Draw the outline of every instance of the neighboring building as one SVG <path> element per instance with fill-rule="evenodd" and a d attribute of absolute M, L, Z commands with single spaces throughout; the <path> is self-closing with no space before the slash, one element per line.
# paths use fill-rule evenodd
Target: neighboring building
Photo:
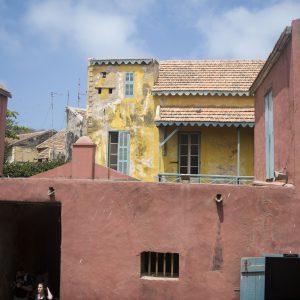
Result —
<path fill-rule="evenodd" d="M 9 150 L 9 155 L 7 161 L 10 162 L 33 162 L 38 161 L 38 151 L 36 147 L 43 142 L 48 139 L 54 134 L 52 130 L 46 130 L 44 131 L 40 131 L 22 134 L 17 135 L 18 139 L 8 139 L 6 140 L 8 144 Z"/>
<path fill-rule="evenodd" d="M 245 253 L 241 261 L 241 273 L 240 300 L 289 299 L 300 299 L 300 290 L 298 281 L 300 264 L 299 253 L 300 246 L 299 241 L 299 227 L 298 216 L 300 212 L 300 167 L 299 163 L 300 159 L 300 65 L 300 19 L 292 21 L 292 26 L 285 28 L 274 47 L 265 64 L 250 89 L 250 93 L 254 93 L 255 97 L 255 179 L 262 181 L 282 180 L 281 185 L 288 186 L 290 182 L 296 187 L 292 189 L 295 195 L 294 201 L 287 195 L 282 195 L 280 202 L 274 203 L 275 196 L 262 200 L 260 205 L 265 208 L 264 229 L 265 238 L 269 241 L 267 247 L 259 244 L 257 251 L 253 251 L 251 255 Z M 286 229 L 281 233 L 277 232 L 271 233 L 271 227 L 277 231 L 279 226 Z M 253 219 L 254 223 L 259 220 L 258 214 Z M 250 239 L 256 240 L 256 234 L 253 234 Z M 248 214 L 247 209 L 240 213 Z M 259 196 L 264 196 L 262 191 Z"/>
<path fill-rule="evenodd" d="M 253 149 L 254 101 L 247 91 L 263 65 L 263 61 L 164 61 L 158 62 L 153 59 L 131 59 L 103 60 L 91 59 L 89 63 L 88 80 L 87 133 L 97 145 L 96 159 L 98 163 L 107 166 L 144 181 L 182 181 L 203 182 L 240 183 L 251 180 L 253 175 Z"/>
<path fill-rule="evenodd" d="M 67 161 L 71 160 L 72 156 L 72 147 L 75 142 L 82 136 L 86 136 L 86 109 L 70 107 L 66 107 L 66 130 L 65 139 L 66 161 Z"/>
<path fill-rule="evenodd" d="M 298 108 L 300 104 L 300 19 L 293 21 L 292 27 L 288 27 L 284 30 L 260 73 L 251 87 L 250 92 L 255 94 L 256 125 L 255 130 L 255 144 L 260 146 L 255 146 L 255 177 L 260 181 L 278 179 L 283 177 L 289 182 L 295 184 L 300 183 L 300 167 L 299 163 L 300 159 L 300 137 L 297 133 L 300 127 L 300 112 Z"/>
<path fill-rule="evenodd" d="M 7 101 L 11 96 L 11 94 L 6 90 L 4 86 L 0 85 L 0 178 L 3 174 L 3 169 L 4 153 L 4 149 L 5 149 L 4 144 L 5 138 L 4 140 L 5 134 L 6 114 L 7 108 Z"/>
<path fill-rule="evenodd" d="M 40 144 L 36 146 L 37 154 L 37 160 L 40 161 L 47 161 L 56 159 L 60 159 L 64 160 L 66 155 L 65 146 L 65 130 L 56 133 L 52 136 Z"/>

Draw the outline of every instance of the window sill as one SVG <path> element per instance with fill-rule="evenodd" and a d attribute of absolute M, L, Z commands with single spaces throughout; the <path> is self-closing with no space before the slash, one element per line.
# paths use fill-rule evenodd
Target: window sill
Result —
<path fill-rule="evenodd" d="M 145 280 L 164 281 L 179 281 L 179 280 L 178 276 L 177 278 L 166 277 L 162 277 L 146 276 L 142 276 L 139 278 Z"/>

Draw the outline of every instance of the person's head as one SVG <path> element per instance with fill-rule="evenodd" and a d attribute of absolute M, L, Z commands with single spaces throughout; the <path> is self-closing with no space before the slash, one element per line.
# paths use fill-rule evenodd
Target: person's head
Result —
<path fill-rule="evenodd" d="M 40 295 L 44 295 L 45 291 L 45 288 L 44 283 L 39 283 L 37 287 L 37 293 Z"/>

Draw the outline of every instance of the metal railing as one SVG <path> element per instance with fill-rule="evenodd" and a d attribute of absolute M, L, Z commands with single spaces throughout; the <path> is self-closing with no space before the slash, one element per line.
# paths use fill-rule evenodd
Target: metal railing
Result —
<path fill-rule="evenodd" d="M 245 176 L 223 175 L 218 175 L 196 174 L 189 174 L 167 173 L 159 173 L 158 176 L 158 181 L 161 182 L 172 182 L 181 183 L 186 182 L 191 183 L 214 184 L 221 184 L 242 185 L 252 185 L 254 178 L 254 176 Z"/>

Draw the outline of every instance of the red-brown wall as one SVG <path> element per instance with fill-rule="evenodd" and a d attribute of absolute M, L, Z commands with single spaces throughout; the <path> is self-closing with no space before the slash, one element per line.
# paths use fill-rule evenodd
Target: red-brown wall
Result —
<path fill-rule="evenodd" d="M 266 253 L 300 252 L 300 221 L 299 216 L 300 202 L 294 188 L 274 187 L 243 187 L 215 185 L 179 184 L 128 182 L 114 182 L 93 180 L 59 179 L 0 179 L 0 200 L 39 201 L 48 201 L 47 191 L 49 186 L 55 187 L 56 199 L 62 203 L 61 300 L 76 299 L 156 299 L 208 299 L 239 299 L 239 286 L 241 257 L 256 256 Z M 180 277 L 178 281 L 158 280 L 146 280 L 140 278 L 140 255 L 141 251 L 178 252 L 180 256 Z M 222 193 L 224 206 L 218 209 L 214 199 L 217 193 Z M 219 265 L 214 265 L 214 261 L 218 261 Z"/>
<path fill-rule="evenodd" d="M 274 123 L 274 144 L 275 170 L 280 171 L 286 170 L 288 172 L 289 182 L 295 184 L 300 183 L 300 166 L 296 163 L 300 158 L 300 133 L 298 129 L 300 128 L 300 111 L 298 108 L 300 104 L 300 89 L 299 85 L 300 79 L 300 20 L 296 20 L 292 22 L 292 35 L 291 39 L 281 53 L 279 58 L 255 93 L 255 113 L 256 117 L 255 134 L 255 178 L 264 181 L 266 177 L 265 142 L 264 98 L 267 92 L 272 88 Z"/>
<path fill-rule="evenodd" d="M 4 152 L 4 146 L 5 128 L 5 121 L 7 105 L 7 97 L 0 94 L 0 178 L 3 174 L 3 170 Z"/>

